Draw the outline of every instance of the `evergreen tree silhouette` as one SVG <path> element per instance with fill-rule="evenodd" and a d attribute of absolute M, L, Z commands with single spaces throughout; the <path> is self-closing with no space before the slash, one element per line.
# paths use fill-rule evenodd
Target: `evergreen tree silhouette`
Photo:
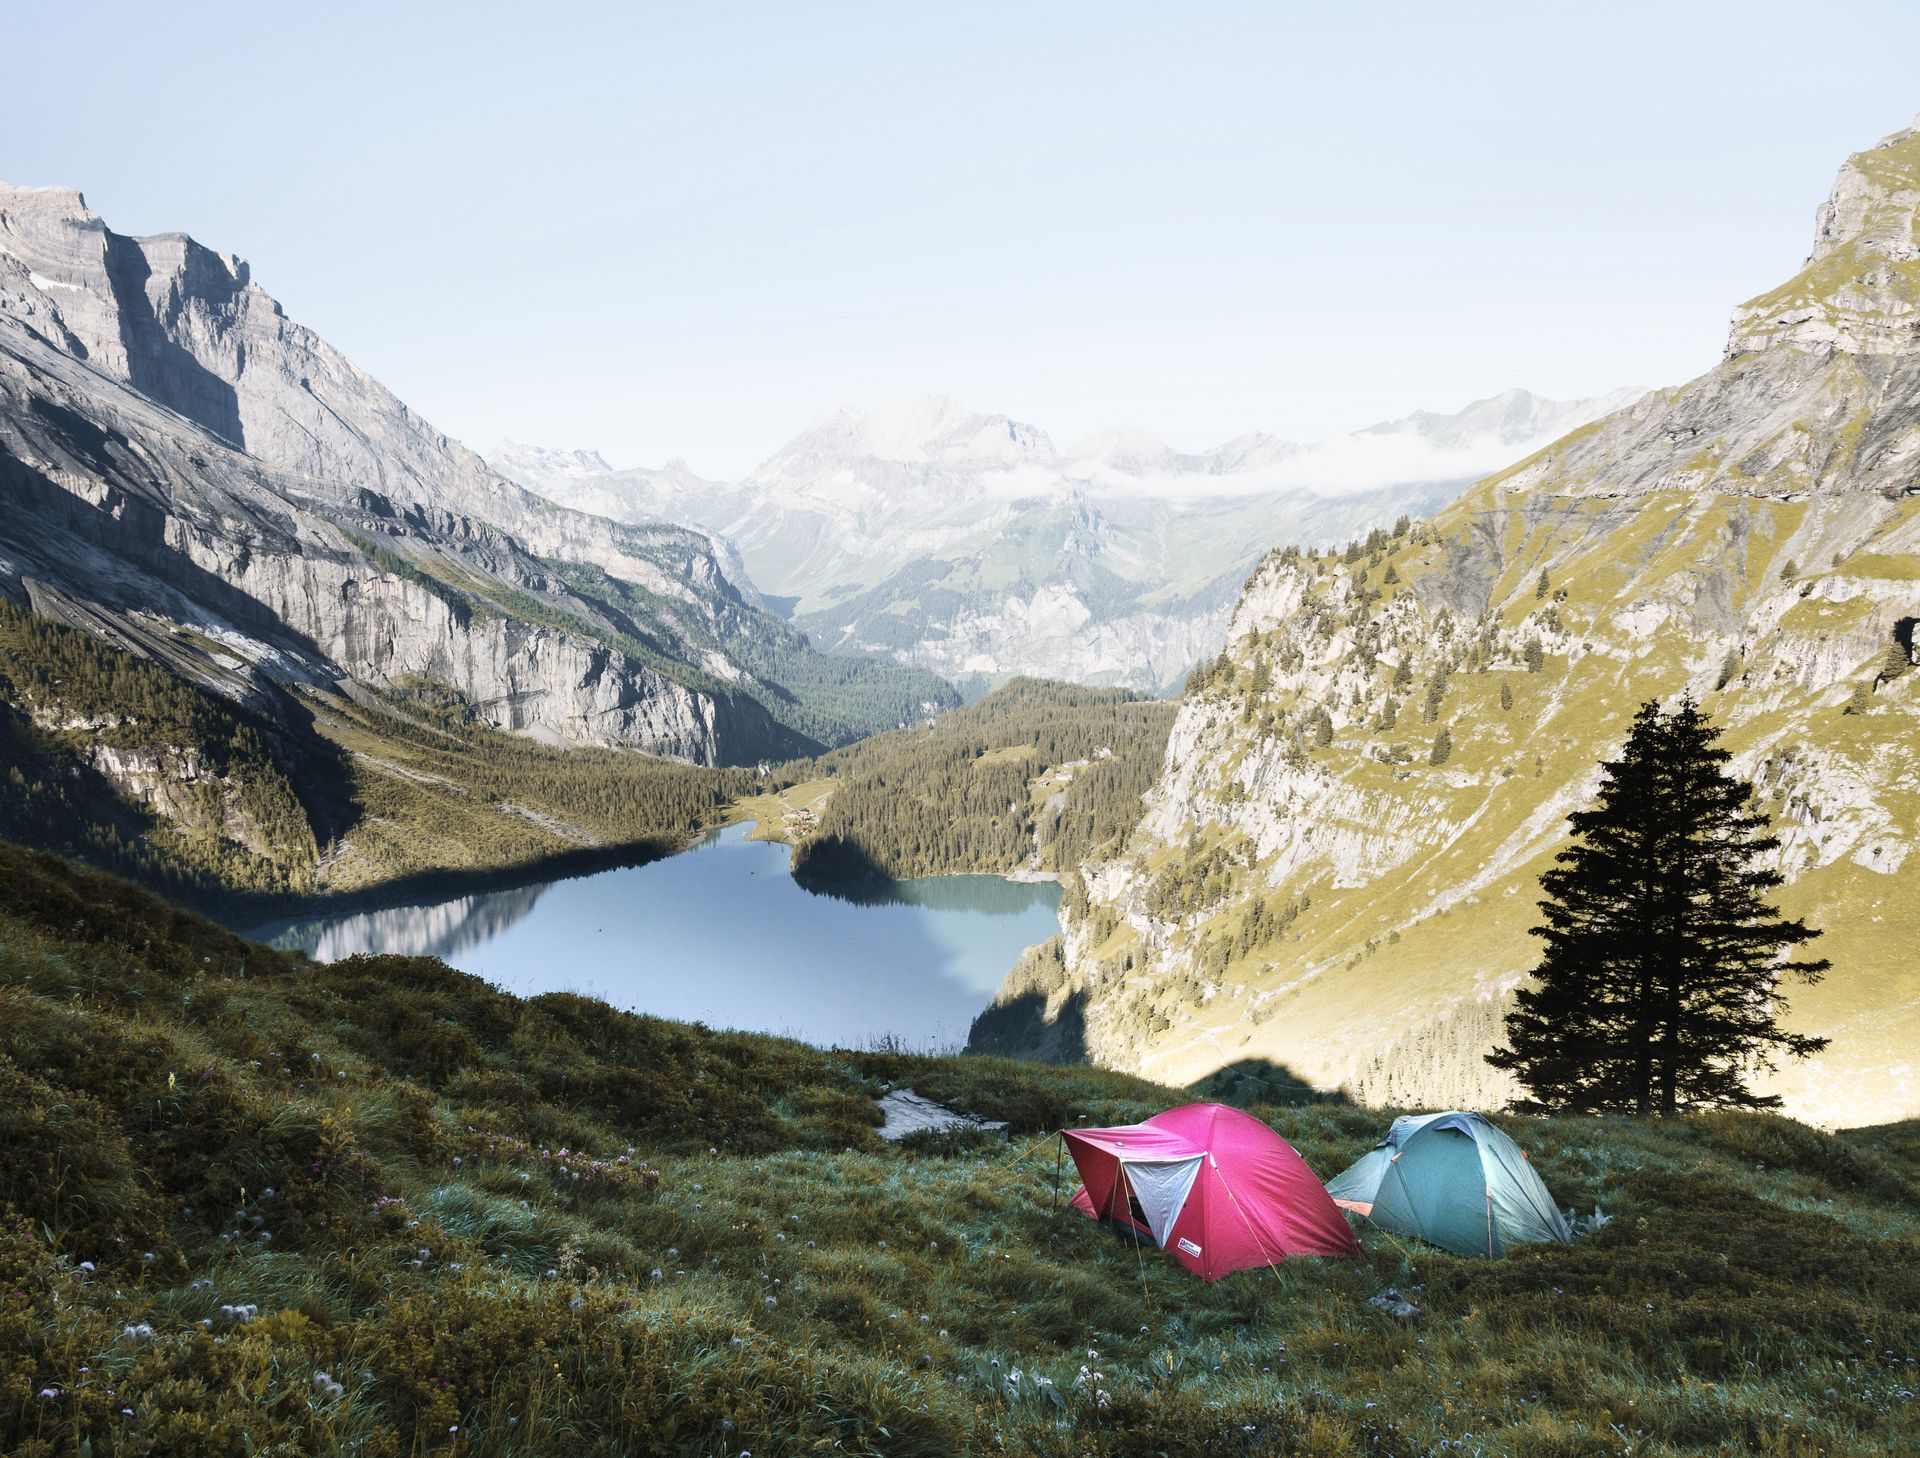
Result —
<path fill-rule="evenodd" d="M 1780 1100 L 1749 1091 L 1747 1077 L 1773 1067 L 1774 1054 L 1805 1058 L 1828 1042 L 1781 1029 L 1783 976 L 1818 982 L 1828 961 L 1790 959 L 1792 951 L 1820 934 L 1802 922 L 1782 919 L 1765 898 L 1784 878 L 1760 862 L 1779 843 L 1751 807 L 1752 786 L 1725 772 L 1731 755 L 1717 744 L 1719 734 L 1689 698 L 1669 713 L 1650 702 L 1639 709 L 1619 759 L 1605 764 L 1596 804 L 1568 817 L 1574 840 L 1542 877 L 1545 957 L 1506 1020 L 1507 1046 L 1488 1055 L 1488 1063 L 1517 1075 L 1533 1108 L 1660 1113 L 1719 1106 L 1766 1109 Z"/>

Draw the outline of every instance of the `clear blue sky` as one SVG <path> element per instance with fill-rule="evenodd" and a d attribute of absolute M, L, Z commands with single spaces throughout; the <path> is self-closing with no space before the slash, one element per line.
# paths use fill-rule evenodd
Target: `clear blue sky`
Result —
<path fill-rule="evenodd" d="M 261 284 L 443 428 L 482 448 L 499 436 L 601 448 L 623 466 L 681 455 L 708 475 L 742 474 L 823 407 L 936 390 L 1040 424 L 1063 442 L 1105 424 L 1136 425 L 1192 449 L 1253 428 L 1312 437 L 1521 385 L 1558 396 L 1687 379 L 1717 359 L 1729 307 L 1793 272 L 1838 163 L 1920 112 L 1920 5 L 1889 4 L 843 5 L 384 4 L 33 5 L 11 15 L 0 107 L 0 178 L 73 185 L 121 232 L 182 230 L 249 259 Z"/>

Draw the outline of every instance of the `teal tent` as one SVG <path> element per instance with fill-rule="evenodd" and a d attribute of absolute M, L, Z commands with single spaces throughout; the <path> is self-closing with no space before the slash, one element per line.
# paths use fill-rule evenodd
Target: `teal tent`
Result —
<path fill-rule="evenodd" d="M 1327 1185 L 1333 1201 L 1382 1229 L 1417 1238 L 1459 1254 L 1493 1256 L 1520 1242 L 1571 1242 L 1572 1230 L 1518 1145 L 1480 1114 L 1454 1111 L 1396 1118 L 1383 1142 Z"/>

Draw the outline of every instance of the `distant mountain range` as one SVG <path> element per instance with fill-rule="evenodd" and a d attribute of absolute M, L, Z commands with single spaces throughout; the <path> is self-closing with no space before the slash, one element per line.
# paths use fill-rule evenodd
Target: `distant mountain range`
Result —
<path fill-rule="evenodd" d="M 709 530 L 736 547 L 748 575 L 824 648 L 881 653 L 935 671 L 973 691 L 1016 672 L 1161 691 L 1178 685 L 1191 665 L 1222 642 L 1232 603 L 1258 555 L 1277 540 L 1324 546 L 1407 516 L 1430 515 L 1472 480 L 1637 397 L 1639 390 L 1558 403 L 1516 389 L 1445 416 L 1425 412 L 1331 440 L 1301 443 L 1253 432 L 1203 452 L 1178 452 L 1144 430 L 1105 429 L 1062 451 L 1040 428 L 934 396 L 905 399 L 876 412 L 844 407 L 822 415 L 742 482 L 704 481 L 678 460 L 659 470 L 611 470 L 596 451 L 558 451 L 503 442 L 488 455 L 495 468 L 566 506 L 627 522 L 674 521 Z"/>

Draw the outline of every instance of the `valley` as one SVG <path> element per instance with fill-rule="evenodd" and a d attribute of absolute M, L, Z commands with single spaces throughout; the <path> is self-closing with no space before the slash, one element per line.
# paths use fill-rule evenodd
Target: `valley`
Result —
<path fill-rule="evenodd" d="M 1848 150 L 1909 90 L 1920 12 L 1858 4 L 1826 25 L 1852 45 L 1808 45 L 1804 15 L 1342 7 L 27 8 L 6 27 L 12 174 L 56 185 L 0 185 L 0 1453 L 10 1458 L 1901 1458 L 1920 1452 L 1920 120 L 1844 158 L 1797 267 L 1805 208 Z"/>
<path fill-rule="evenodd" d="M 520 888 L 678 853 L 745 815 L 791 846 L 794 877 L 812 888 L 978 874 L 1059 879 L 1061 931 L 1020 955 L 973 1037 L 980 1048 L 1096 1062 L 1186 1082 L 1265 1062 L 1312 1087 L 1372 1099 L 1500 1104 L 1514 1092 L 1482 1060 L 1530 963 L 1534 886 L 1631 710 L 1646 698 L 1690 693 L 1719 721 L 1782 831 L 1787 910 L 1821 925 L 1837 970 L 1793 1002 L 1794 1025 L 1838 1038 L 1835 1053 L 1769 1075 L 1792 1111 L 1821 1119 L 1896 1118 L 1920 1106 L 1911 1060 L 1920 996 L 1895 956 L 1912 898 L 1890 895 L 1911 849 L 1914 410 L 1906 294 L 1913 133 L 1899 134 L 1847 164 L 1800 278 L 1738 310 L 1723 364 L 1687 387 L 1558 404 L 1514 391 L 1450 416 L 1426 413 L 1315 446 L 1250 435 L 1192 456 L 1122 429 L 1059 450 L 1039 429 L 936 398 L 826 415 L 736 487 L 688 471 L 614 472 L 594 453 L 503 448 L 492 470 L 280 314 L 240 262 L 179 238 L 123 239 L 60 189 L 5 193 L 0 335 L 13 363 L 0 429 L 15 513 L 0 525 L 7 833 L 132 876 L 242 923 Z M 985 601 L 1057 596 L 1005 656 L 928 650 Z M 1574 427 L 1475 484 L 1413 482 L 1408 464 L 1493 460 Z M 1150 599 L 1187 625 L 1157 648 L 1115 645 L 1114 625 Z M 174 280 L 167 309 L 126 282 L 133 257 Z M 1007 676 L 1031 659 L 1107 688 Z M 129 339 L 172 341 L 148 364 Z"/>

